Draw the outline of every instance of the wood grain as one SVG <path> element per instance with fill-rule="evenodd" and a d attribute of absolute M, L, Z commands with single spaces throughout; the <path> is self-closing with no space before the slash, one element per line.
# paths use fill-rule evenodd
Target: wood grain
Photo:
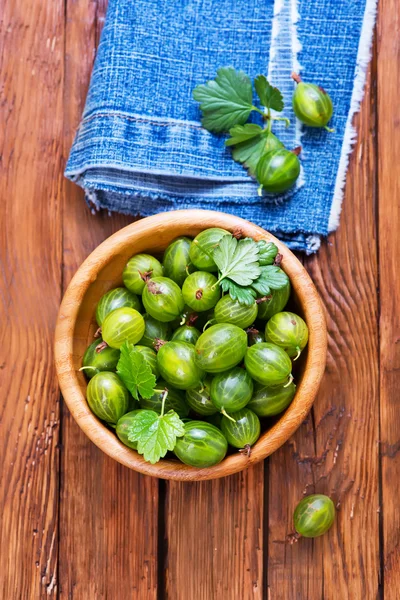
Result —
<path fill-rule="evenodd" d="M 261 463 L 241 473 L 211 482 L 187 483 L 167 482 L 165 515 L 167 552 L 165 570 L 166 599 L 171 600 L 209 600 L 213 598 L 224 600 L 263 600 L 263 528 L 264 506 L 264 465 Z"/>
<path fill-rule="evenodd" d="M 61 292 L 83 259 L 106 237 L 130 221 L 126 217 L 90 214 L 77 187 L 62 183 L 63 167 L 83 106 L 107 0 L 60 0 L 37 2 L 3 0 L 0 29 L 1 126 L 0 131 L 0 265 L 0 427 L 0 555 L 0 597 L 11 600 L 55 598 L 109 600 L 137 598 L 227 599 L 266 598 L 270 600 L 372 599 L 398 600 L 400 596 L 400 519 L 397 499 L 400 476 L 398 399 L 400 360 L 399 278 L 397 272 L 399 251 L 398 115 L 400 9 L 396 0 L 380 0 L 378 26 L 378 53 L 358 123 L 361 135 L 353 156 L 340 228 L 328 245 L 306 263 L 325 301 L 330 334 L 329 357 L 325 380 L 313 412 L 289 443 L 269 458 L 269 466 L 260 464 L 245 472 L 214 482 L 161 484 L 163 506 L 159 507 L 157 481 L 139 475 L 113 462 L 88 441 L 64 406 L 62 413 L 62 446 L 60 442 L 59 398 L 53 365 L 52 338 Z M 333 531 L 319 540 L 287 544 L 293 508 L 301 495 L 315 491 L 329 492 L 341 505 Z M 380 388 L 381 489 L 378 493 L 378 383 Z M 59 473 L 59 452 L 62 456 L 60 518 L 58 529 Z M 378 141 L 376 135 L 375 79 L 378 87 Z M 381 538 L 381 565 L 377 552 Z M 377 277 L 377 245 L 380 269 Z"/>
<path fill-rule="evenodd" d="M 141 476 L 124 468 L 97 449 L 79 429 L 67 409 L 63 407 L 62 431 L 63 447 L 61 470 L 60 553 L 60 597 L 76 600 L 113 600 L 117 594 L 121 600 L 136 598 L 152 600 L 156 598 L 157 576 L 158 496 L 158 481 Z M 70 0 L 67 4 L 65 108 L 64 144 L 67 155 L 82 112 L 101 23 L 104 16 L 104 7 L 99 3 L 83 0 L 78 2 Z M 131 219 L 117 215 L 110 218 L 106 213 L 92 215 L 85 204 L 81 190 L 72 184 L 65 182 L 64 193 L 64 272 L 64 289 L 82 261 L 105 238 L 128 223 Z"/>
<path fill-rule="evenodd" d="M 15 2 L 7 1 L 2 3 L 0 29 L 0 79 L 1 83 L 0 168 L 1 191 L 0 212 L 0 338 L 0 420 L 1 424 L 0 449 L 0 549 L 1 555 L 0 598 L 13 600 L 32 600 L 57 597 L 59 420 L 59 396 L 53 360 L 52 339 L 61 291 L 61 211 L 62 106 L 64 14 L 62 1 L 24 3 L 24 9 L 16 10 Z"/>
<path fill-rule="evenodd" d="M 400 9 L 398 3 L 393 0 L 382 1 L 378 27 L 378 83 L 379 214 L 380 294 L 380 372 L 381 406 L 381 441 L 383 538 L 382 559 L 384 578 L 384 592 L 386 600 L 397 600 L 400 596 L 400 513 L 397 500 L 400 477 L 400 424 L 399 401 L 400 379 L 400 280 L 399 276 L 400 240 L 399 234 L 400 216 L 400 185 L 397 166 L 400 149 L 399 131 L 400 123 L 400 109 L 398 99 L 398 92 L 400 81 Z"/>
<path fill-rule="evenodd" d="M 327 369 L 313 411 L 313 416 L 291 442 L 270 458 L 270 515 L 269 576 L 271 598 L 324 598 L 328 600 L 363 598 L 374 599 L 378 593 L 379 560 L 378 421 L 378 365 L 377 236 L 375 215 L 376 159 L 375 134 L 375 103 L 370 74 L 362 114 L 355 120 L 359 130 L 359 140 L 351 160 L 340 228 L 319 251 L 318 255 L 308 258 L 305 263 L 321 295 L 326 308 L 329 336 Z M 315 540 L 301 540 L 293 547 L 284 546 L 284 541 L 292 526 L 292 513 L 302 494 L 325 493 L 334 499 L 339 507 L 336 523 L 327 535 Z"/>

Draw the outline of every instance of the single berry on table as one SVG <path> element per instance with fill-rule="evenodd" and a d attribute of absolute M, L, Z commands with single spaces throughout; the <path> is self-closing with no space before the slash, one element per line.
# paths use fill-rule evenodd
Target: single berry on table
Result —
<path fill-rule="evenodd" d="M 319 537 L 328 531 L 334 522 L 335 516 L 335 507 L 333 502 L 328 496 L 321 494 L 315 494 L 303 498 L 298 504 L 294 512 L 294 525 L 296 530 L 301 536 L 310 538 Z"/>

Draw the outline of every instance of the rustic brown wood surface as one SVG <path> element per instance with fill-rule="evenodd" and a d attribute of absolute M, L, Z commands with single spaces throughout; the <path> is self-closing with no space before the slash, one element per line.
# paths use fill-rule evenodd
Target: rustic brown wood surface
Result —
<path fill-rule="evenodd" d="M 400 513 L 397 500 L 400 475 L 400 423 L 397 409 L 400 384 L 399 194 L 398 171 L 400 107 L 400 5 L 394 0 L 381 0 L 374 57 L 361 113 L 356 119 L 360 134 L 351 162 L 340 228 L 315 256 L 304 261 L 325 303 L 330 337 L 327 373 L 311 415 L 289 443 L 264 463 L 224 480 L 189 484 L 158 482 L 117 465 L 87 440 L 64 407 L 61 411 L 52 357 L 52 341 L 56 315 L 61 295 L 77 267 L 98 243 L 130 221 L 122 216 L 90 215 L 79 190 L 62 180 L 63 166 L 82 110 L 105 7 L 105 0 L 60 0 L 36 2 L 3 0 L 0 29 L 1 128 L 0 293 L 0 429 L 0 599 L 66 598 L 73 600 L 155 599 L 238 600 L 256 598 L 274 600 L 400 599 Z M 321 539 L 287 545 L 293 508 L 303 494 L 314 490 L 329 493 L 340 504 L 335 527 Z"/>

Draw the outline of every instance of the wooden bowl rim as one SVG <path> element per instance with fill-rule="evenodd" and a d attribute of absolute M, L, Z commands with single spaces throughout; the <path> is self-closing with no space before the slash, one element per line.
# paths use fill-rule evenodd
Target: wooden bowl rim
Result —
<path fill-rule="evenodd" d="M 60 306 L 55 333 L 55 361 L 61 392 L 70 411 L 79 426 L 94 443 L 108 455 L 122 464 L 143 474 L 172 480 L 189 481 L 214 479 L 238 472 L 264 459 L 286 442 L 301 424 L 310 410 L 316 395 L 325 369 L 327 345 L 327 333 L 323 307 L 317 291 L 305 268 L 287 246 L 260 227 L 236 216 L 215 211 L 193 209 L 162 213 L 136 221 L 115 233 L 99 245 L 82 264 L 70 282 Z M 154 465 L 149 464 L 138 454 L 121 443 L 116 436 L 101 423 L 90 410 L 79 383 L 73 362 L 73 345 L 75 325 L 81 303 L 91 283 L 96 280 L 97 274 L 128 243 L 133 241 L 137 233 L 151 233 L 154 228 L 178 218 L 180 224 L 192 225 L 200 221 L 202 228 L 219 227 L 231 230 L 239 226 L 247 236 L 274 242 L 284 257 L 283 265 L 301 304 L 309 330 L 308 354 L 301 383 L 297 388 L 294 400 L 273 427 L 262 435 L 254 446 L 250 458 L 238 453 L 228 456 L 220 463 L 212 467 L 200 469 L 188 466 L 173 460 L 165 459 Z"/>

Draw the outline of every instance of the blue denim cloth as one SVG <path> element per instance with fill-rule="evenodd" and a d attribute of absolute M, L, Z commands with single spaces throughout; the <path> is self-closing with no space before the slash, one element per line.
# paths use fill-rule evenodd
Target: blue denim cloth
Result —
<path fill-rule="evenodd" d="M 332 204 L 352 96 L 360 37 L 367 0 L 302 0 L 298 3 L 299 19 L 295 16 L 296 0 L 137 0 L 110 0 L 84 112 L 66 168 L 66 176 L 83 187 L 92 206 L 125 213 L 147 215 L 179 208 L 210 208 L 238 215 L 254 222 L 274 233 L 295 249 L 311 252 L 317 249 L 320 237 L 328 234 Z M 282 89 L 286 104 L 285 113 L 293 124 L 286 131 L 281 123 L 273 129 L 290 149 L 301 141 L 303 170 L 300 183 L 284 197 L 258 197 L 256 183 L 249 178 L 243 168 L 231 159 L 230 150 L 224 146 L 225 136 L 212 134 L 201 128 L 199 106 L 192 98 L 193 87 L 215 77 L 217 68 L 229 65 L 242 69 L 252 78 L 261 73 L 267 74 L 271 81 Z M 336 133 L 300 127 L 293 115 L 290 102 L 294 84 L 289 76 L 299 60 L 304 80 L 318 83 L 329 90 L 336 110 L 331 123 Z M 297 53 L 296 32 L 303 49 Z"/>

